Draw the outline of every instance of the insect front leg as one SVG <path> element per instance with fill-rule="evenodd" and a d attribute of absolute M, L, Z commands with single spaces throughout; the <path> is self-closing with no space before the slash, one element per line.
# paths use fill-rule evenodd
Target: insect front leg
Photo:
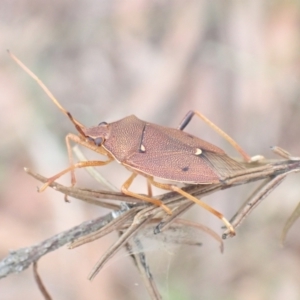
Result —
<path fill-rule="evenodd" d="M 188 199 L 194 202 L 210 212 L 223 221 L 223 222 L 232 236 L 236 235 L 235 234 L 235 231 L 233 227 L 229 221 L 219 212 L 214 209 L 210 206 L 201 200 L 184 191 L 178 187 L 174 185 L 169 184 L 165 184 L 157 182 L 153 179 L 149 179 L 152 185 L 165 190 L 169 190 L 174 191 L 178 193 Z"/>
<path fill-rule="evenodd" d="M 73 153 L 71 143 L 71 141 L 75 143 L 83 146 L 93 151 L 103 155 L 107 155 L 106 151 L 101 147 L 99 147 L 90 143 L 86 141 L 80 137 L 74 134 L 68 134 L 65 139 L 66 141 L 67 148 L 69 161 L 70 166 L 73 166 L 74 164 Z M 71 182 L 72 186 L 75 185 L 76 181 L 74 169 L 72 169 L 71 171 L 70 169 L 71 177 Z M 106 164 L 112 161 L 114 159 L 110 158 L 106 163 Z"/>
<path fill-rule="evenodd" d="M 39 187 L 39 192 L 41 192 L 45 190 L 48 186 L 63 175 L 69 172 L 74 172 L 75 169 L 82 168 L 91 167 L 102 166 L 107 164 L 114 160 L 112 159 L 110 159 L 106 161 L 85 161 L 76 163 L 67 168 L 53 176 L 49 178 L 48 179 L 46 183 L 40 188 Z M 72 185 L 74 185 L 73 182 Z"/>
<path fill-rule="evenodd" d="M 80 168 L 100 166 L 106 165 L 107 164 L 114 160 L 114 159 L 110 157 L 107 161 L 85 161 L 74 163 L 71 144 L 70 141 L 72 141 L 83 146 L 90 149 L 103 155 L 108 154 L 100 147 L 95 146 L 87 142 L 78 136 L 74 134 L 68 134 L 66 137 L 66 143 L 67 147 L 70 166 L 62 171 L 53 176 L 49 178 L 45 184 L 39 189 L 39 193 L 45 190 L 50 184 L 59 178 L 63 175 L 69 172 L 71 173 L 71 182 L 72 186 L 76 184 L 75 172 L 74 174 L 75 169 Z"/>
<path fill-rule="evenodd" d="M 132 173 L 131 175 L 125 182 L 122 186 L 121 189 L 123 193 L 130 196 L 144 201 L 149 202 L 164 209 L 166 213 L 171 215 L 172 213 L 171 209 L 164 205 L 163 202 L 157 199 L 150 197 L 142 195 L 129 191 L 128 189 L 138 174 L 136 173 Z"/>
<path fill-rule="evenodd" d="M 256 155 L 252 157 L 245 152 L 240 145 L 227 134 L 211 121 L 199 112 L 197 111 L 190 110 L 183 119 L 177 128 L 177 129 L 182 130 L 186 129 L 185 128 L 189 123 L 195 114 L 197 116 L 201 119 L 220 135 L 236 149 L 236 151 L 240 153 L 240 154 L 243 158 L 243 160 L 249 163 L 259 161 L 263 159 L 263 156 L 259 155 Z"/>

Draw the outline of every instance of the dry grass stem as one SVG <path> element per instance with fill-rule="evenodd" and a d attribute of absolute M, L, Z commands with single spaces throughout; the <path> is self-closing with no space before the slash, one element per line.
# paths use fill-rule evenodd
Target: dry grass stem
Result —
<path fill-rule="evenodd" d="M 176 226 L 193 227 L 206 232 L 212 236 L 223 246 L 218 235 L 202 225 L 193 223 L 178 218 L 194 204 L 175 192 L 170 192 L 156 197 L 161 200 L 173 210 L 172 216 L 166 216 L 162 209 L 117 192 L 107 191 L 97 191 L 72 187 L 66 187 L 54 182 L 49 186 L 67 195 L 89 203 L 109 208 L 113 211 L 99 218 L 81 224 L 69 230 L 60 233 L 36 245 L 12 252 L 0 262 L 0 278 L 10 274 L 23 271 L 30 265 L 46 254 L 70 243 L 70 249 L 99 238 L 115 230 L 120 232 L 120 237 L 106 252 L 97 263 L 88 278 L 93 279 L 107 261 L 122 247 L 134 242 L 133 236 L 138 238 L 138 234 L 144 230 L 152 228 L 152 232 L 158 236 L 169 229 L 176 230 Z M 248 168 L 245 172 L 228 179 L 221 183 L 203 186 L 199 185 L 188 185 L 182 189 L 196 197 L 202 197 L 216 191 L 259 180 L 265 180 L 254 192 L 241 207 L 232 220 L 233 228 L 239 226 L 255 207 L 265 198 L 291 173 L 300 172 L 300 160 L 286 154 L 288 152 L 282 152 L 285 156 L 294 158 L 289 160 L 266 161 L 262 164 L 256 163 L 254 168 Z M 149 268 L 143 261 L 146 255 L 142 252 L 133 259 L 139 259 L 139 265 L 143 267 L 142 275 L 147 279 L 145 284 L 151 287 L 152 299 L 160 299 L 152 277 L 149 274 Z M 284 237 L 290 227 L 299 216 L 299 204 L 284 230 Z M 46 178 L 27 169 L 28 174 L 45 183 Z M 177 242 L 186 244 L 197 245 L 202 243 L 185 240 L 179 238 Z M 226 230 L 224 237 L 228 236 Z"/>

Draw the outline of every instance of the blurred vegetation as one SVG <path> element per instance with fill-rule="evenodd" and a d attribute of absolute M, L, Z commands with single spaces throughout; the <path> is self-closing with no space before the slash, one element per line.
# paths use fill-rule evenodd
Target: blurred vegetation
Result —
<path fill-rule="evenodd" d="M 46 176 L 51 176 L 68 165 L 64 136 L 69 132 L 75 132 L 68 119 L 64 117 L 30 78 L 10 60 L 6 52 L 7 47 L 30 67 L 46 84 L 63 105 L 81 122 L 89 126 L 104 121 L 110 122 L 132 114 L 150 122 L 176 127 L 188 110 L 197 108 L 239 142 L 251 155 L 260 154 L 272 158 L 269 146 L 278 145 L 299 157 L 300 101 L 299 97 L 300 61 L 299 41 L 300 19 L 299 1 L 195 1 L 96 0 L 56 1 L 27 0 L 23 1 L 0 1 L 0 96 L 0 124 L 1 128 L 0 167 L 0 256 L 5 256 L 8 250 L 28 246 L 54 234 L 105 212 L 73 201 L 67 205 L 60 196 L 50 190 L 38 195 L 35 188 L 38 183 L 23 172 L 23 167 L 27 166 Z M 239 229 L 237 237 L 225 242 L 225 253 L 220 255 L 218 247 L 204 236 L 202 249 L 185 247 L 170 250 L 163 244 L 148 252 L 153 272 L 166 299 L 258 299 L 300 299 L 300 261 L 299 257 L 300 241 L 297 231 L 297 222 L 288 235 L 286 248 L 280 248 L 279 238 L 284 222 L 300 199 L 297 175 L 292 175 L 272 194 Z M 39 264 L 39 272 L 54 299 L 146 299 L 146 294 L 136 270 L 125 252 L 109 264 L 91 285 L 85 278 L 93 265 L 116 236 L 112 236 L 76 250 L 60 250 L 44 258 Z M 1 299 L 38 299 L 40 293 L 35 287 L 32 274 L 30 270 L 0 281 Z M 255 186 L 251 185 L 203 199 L 230 218 Z M 238 156 L 224 141 L 198 120 L 193 121 L 188 131 L 223 148 L 232 156 Z M 222 233 L 220 223 L 201 209 L 194 207 L 186 217 L 204 223 Z M 127 175 L 120 165 L 103 167 L 104 174 L 119 188 Z M 79 186 L 96 186 L 84 172 L 78 171 Z M 135 191 L 144 192 L 144 180 L 134 186 Z M 63 182 L 69 184 L 67 175 Z"/>

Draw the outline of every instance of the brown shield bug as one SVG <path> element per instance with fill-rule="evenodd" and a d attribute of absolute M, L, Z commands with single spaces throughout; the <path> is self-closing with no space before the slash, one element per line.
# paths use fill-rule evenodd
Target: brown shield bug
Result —
<path fill-rule="evenodd" d="M 215 184 L 233 176 L 238 172 L 245 170 L 244 165 L 231 158 L 221 149 L 214 145 L 183 131 L 194 115 L 201 118 L 231 143 L 247 162 L 254 161 L 241 148 L 236 142 L 200 113 L 196 111 L 189 111 L 180 124 L 177 129 L 162 126 L 144 121 L 132 115 L 111 123 L 102 122 L 96 126 L 87 128 L 75 119 L 68 111 L 64 109 L 58 101 L 36 75 L 31 72 L 22 62 L 9 52 L 10 56 L 36 81 L 61 111 L 68 116 L 77 129 L 79 135 L 71 134 L 66 135 L 66 141 L 70 163 L 69 167 L 49 179 L 40 189 L 41 192 L 51 183 L 67 172 L 71 172 L 72 185 L 76 183 L 74 169 L 92 166 L 103 166 L 115 160 L 133 173 L 124 183 L 121 189 L 124 194 L 161 206 L 168 214 L 172 213 L 170 208 L 165 205 L 159 200 L 152 197 L 151 193 L 147 196 L 128 191 L 130 186 L 137 175 L 141 175 L 147 178 L 149 186 L 153 185 L 162 189 L 176 192 L 203 207 L 222 220 L 233 235 L 235 230 L 223 215 L 199 199 L 179 188 L 176 184 Z M 103 161 L 88 161 L 74 163 L 70 141 L 80 144 L 109 158 Z M 157 179 L 168 180 L 168 184 L 157 181 Z"/>

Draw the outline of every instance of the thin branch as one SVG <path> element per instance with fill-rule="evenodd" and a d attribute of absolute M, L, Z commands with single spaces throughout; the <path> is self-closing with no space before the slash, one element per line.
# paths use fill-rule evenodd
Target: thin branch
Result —
<path fill-rule="evenodd" d="M 52 298 L 48 292 L 44 284 L 43 283 L 41 278 L 39 274 L 38 275 L 37 264 L 38 266 L 37 262 L 34 262 L 33 264 L 33 268 L 34 278 L 37 284 L 39 289 L 44 297 L 45 300 L 52 300 Z"/>
<path fill-rule="evenodd" d="M 5 258 L 0 263 L 0 278 L 7 276 L 8 274 L 20 272 L 24 270 L 31 264 L 46 254 L 59 248 L 83 236 L 85 236 L 106 226 L 121 215 L 127 210 L 136 209 L 133 219 L 127 220 L 129 226 L 125 235 L 120 238 L 114 246 L 113 252 L 106 256 L 97 267 L 96 273 L 110 257 L 118 250 L 120 246 L 127 242 L 129 238 L 139 231 L 143 224 L 156 218 L 162 213 L 162 208 L 142 203 L 133 198 L 118 193 L 86 190 L 72 187 L 70 188 L 64 187 L 56 183 L 50 185 L 61 192 L 80 199 L 86 201 L 86 199 L 102 203 L 101 199 L 118 200 L 127 202 L 126 208 L 120 204 L 114 204 L 109 202 L 105 202 L 104 206 L 113 204 L 113 208 L 117 209 L 106 215 L 97 219 L 85 222 L 68 230 L 58 234 L 44 241 L 33 246 L 13 251 Z M 263 167 L 252 168 L 252 173 L 247 171 L 247 174 L 239 174 L 233 178 L 228 178 L 224 182 L 207 186 L 188 185 L 184 190 L 196 196 L 203 196 L 219 190 L 230 188 L 234 186 L 272 177 L 284 178 L 286 174 L 300 171 L 300 161 L 296 160 L 282 160 L 273 162 Z M 181 206 L 184 205 L 183 208 L 190 207 L 187 203 L 191 202 L 174 192 L 170 192 L 158 197 L 167 205 L 180 211 Z M 257 196 L 254 202 L 266 197 L 269 192 L 268 189 Z M 43 182 L 47 179 L 31 172 L 29 173 Z M 137 220 L 145 220 L 141 223 L 136 223 Z M 245 216 L 252 210 L 249 210 Z M 94 272 L 91 277 L 95 276 Z"/>
<path fill-rule="evenodd" d="M 8 275 L 12 273 L 18 273 L 23 271 L 29 267 L 32 263 L 37 261 L 43 256 L 75 240 L 82 236 L 84 236 L 101 228 L 110 223 L 118 214 L 120 215 L 124 213 L 121 209 L 120 211 L 111 213 L 96 219 L 84 222 L 79 225 L 55 235 L 35 245 L 28 247 L 19 249 L 15 251 L 11 251 L 10 254 L 1 261 L 0 262 L 0 278 L 6 277 Z"/>
<path fill-rule="evenodd" d="M 258 190 L 257 188 L 252 198 L 240 208 L 232 220 L 231 224 L 235 228 L 237 228 L 242 222 L 253 210 L 258 205 L 284 180 L 289 173 L 299 172 L 297 171 L 299 170 L 294 170 L 281 174 L 280 174 L 276 176 L 270 180 L 266 181 L 264 185 L 260 186 Z M 231 236 L 231 233 L 227 230 L 223 233 L 222 238 L 225 239 Z"/>
<path fill-rule="evenodd" d="M 102 227 L 98 230 L 87 235 L 77 239 L 69 245 L 69 249 L 73 249 L 84 244 L 89 243 L 98 239 L 114 231 L 115 231 L 119 230 L 121 225 L 122 225 L 128 220 L 130 222 L 136 213 L 136 209 L 132 209 L 127 211 L 118 217 L 113 220 L 108 224 L 106 226 Z"/>
<path fill-rule="evenodd" d="M 130 238 L 151 219 L 152 216 L 143 217 L 142 219 L 138 218 L 136 215 L 132 224 L 120 237 L 105 253 L 99 260 L 94 267 L 88 277 L 89 280 L 93 280 L 94 278 L 98 273 L 104 265 L 121 247 L 125 245 Z"/>
<path fill-rule="evenodd" d="M 283 245 L 285 242 L 287 234 L 289 230 L 296 221 L 300 216 L 300 201 L 298 204 L 291 215 L 286 222 L 282 231 L 281 238 L 281 244 Z"/>
<path fill-rule="evenodd" d="M 133 259 L 135 264 L 138 269 L 149 295 L 152 300 L 161 300 L 162 298 L 158 290 L 149 266 L 147 262 L 146 256 L 144 252 L 143 245 L 141 241 L 138 237 L 132 237 L 134 238 L 126 243 L 126 248 L 127 250 L 130 254 Z M 137 254 L 135 250 L 135 248 L 137 248 Z"/>

